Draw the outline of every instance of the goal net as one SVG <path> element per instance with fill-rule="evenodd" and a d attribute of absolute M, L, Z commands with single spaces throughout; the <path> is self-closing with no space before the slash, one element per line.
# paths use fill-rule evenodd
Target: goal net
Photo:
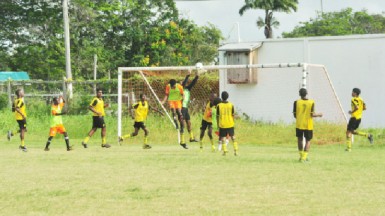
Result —
<path fill-rule="evenodd" d="M 211 93 L 216 93 L 219 97 L 221 91 L 227 91 L 230 95 L 229 99 L 234 105 L 238 115 L 255 122 L 292 124 L 295 120 L 292 113 L 294 100 L 299 99 L 299 88 L 308 88 L 308 97 L 315 100 L 315 111 L 323 113 L 323 117 L 321 121 L 338 125 L 346 125 L 346 117 L 325 67 L 321 65 L 317 65 L 301 63 L 286 63 L 281 64 L 233 65 L 193 66 L 159 67 L 120 67 L 118 73 L 118 136 L 133 130 L 133 121 L 129 114 L 129 110 L 133 103 L 139 100 L 139 94 L 145 94 L 154 114 L 150 114 L 146 123 L 152 127 L 161 127 L 167 129 L 175 129 L 175 125 L 167 104 L 160 104 L 165 96 L 165 88 L 171 78 L 181 83 L 191 72 L 187 85 L 193 80 L 196 74 L 200 75 L 197 82 L 191 90 L 191 102 L 188 107 L 191 115 L 197 115 L 199 119 Z M 195 133 L 199 134 L 199 125 L 195 125 L 193 129 Z M 162 118 L 152 118 L 161 114 Z"/>

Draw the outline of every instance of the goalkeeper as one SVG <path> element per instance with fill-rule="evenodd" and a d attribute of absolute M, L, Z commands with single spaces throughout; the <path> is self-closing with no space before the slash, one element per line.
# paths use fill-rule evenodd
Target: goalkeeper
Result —
<path fill-rule="evenodd" d="M 189 85 L 187 85 L 189 78 L 191 74 L 191 72 L 190 70 L 188 76 L 187 74 L 182 84 L 183 90 L 184 92 L 183 93 L 182 110 L 181 110 L 183 117 L 183 121 L 184 119 L 186 126 L 187 124 L 187 129 L 189 133 L 190 137 L 190 142 L 197 142 L 194 137 L 191 125 L 190 116 L 188 109 L 188 106 L 190 102 L 190 93 L 192 88 L 196 83 L 199 77 L 198 72 L 197 73 L 195 77 Z"/>
<path fill-rule="evenodd" d="M 151 146 L 147 144 L 147 137 L 149 133 L 148 129 L 146 127 L 144 122 L 146 119 L 148 114 L 149 108 L 148 102 L 145 95 L 144 94 L 140 94 L 140 100 L 139 102 L 132 105 L 131 114 L 132 118 L 135 120 L 134 127 L 134 132 L 130 134 L 125 135 L 121 137 L 119 137 L 119 142 L 121 142 L 125 139 L 131 137 L 137 136 L 140 129 L 144 130 L 144 140 L 143 149 L 149 149 L 153 148 Z"/>
<path fill-rule="evenodd" d="M 162 104 L 164 104 L 167 100 L 169 104 L 169 106 L 172 112 L 174 123 L 177 129 L 179 128 L 177 118 L 178 118 L 180 126 L 180 132 L 181 142 L 180 144 L 183 148 L 188 149 L 188 147 L 186 143 L 185 142 L 183 132 L 184 134 L 184 124 L 183 117 L 181 112 L 183 95 L 184 93 L 182 85 L 178 84 L 175 79 L 171 79 L 166 87 L 165 92 L 165 96 L 163 100 L 162 99 Z"/>
<path fill-rule="evenodd" d="M 57 133 L 63 134 L 64 136 L 65 141 L 67 149 L 67 151 L 71 151 L 73 149 L 72 148 L 69 144 L 69 138 L 65 128 L 63 124 L 62 117 L 62 115 L 66 113 L 63 109 L 65 101 L 63 100 L 62 96 L 58 97 L 60 98 L 54 97 L 52 101 L 51 112 L 50 128 L 49 137 L 44 150 L 49 152 L 49 145 L 50 145 L 53 138 L 56 134 Z"/>

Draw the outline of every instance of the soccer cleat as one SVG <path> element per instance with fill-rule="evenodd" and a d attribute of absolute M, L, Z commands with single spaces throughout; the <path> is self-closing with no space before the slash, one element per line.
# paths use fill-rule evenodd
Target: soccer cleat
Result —
<path fill-rule="evenodd" d="M 45 147 L 44 151 L 49 151 L 51 150 L 47 147 Z"/>
<path fill-rule="evenodd" d="M 234 151 L 234 156 L 238 156 L 238 152 L 236 151 Z"/>
<path fill-rule="evenodd" d="M 72 151 L 73 150 L 73 146 L 69 146 L 71 147 L 67 148 L 67 151 Z"/>
<path fill-rule="evenodd" d="M 214 145 L 211 145 L 211 148 L 212 152 L 215 152 L 216 150 Z"/>
<path fill-rule="evenodd" d="M 344 150 L 347 152 L 351 152 L 351 150 L 352 149 L 348 148 Z"/>
<path fill-rule="evenodd" d="M 151 149 L 152 147 L 150 145 L 146 144 L 144 146 L 143 144 L 143 149 Z"/>
<path fill-rule="evenodd" d="M 102 144 L 101 147 L 104 148 L 110 148 L 112 146 L 108 144 Z"/>
<path fill-rule="evenodd" d="M 27 148 L 24 146 L 19 146 L 19 149 L 23 151 L 23 152 L 27 152 Z"/>
<path fill-rule="evenodd" d="M 123 138 L 122 137 L 118 137 L 119 144 L 121 145 L 122 141 L 123 143 Z"/>
<path fill-rule="evenodd" d="M 223 151 L 223 154 L 221 155 L 226 156 L 227 155 L 228 151 Z"/>
<path fill-rule="evenodd" d="M 188 141 L 193 142 L 198 142 L 198 141 L 194 139 L 191 139 Z"/>
<path fill-rule="evenodd" d="M 184 149 L 188 149 L 188 147 L 186 143 L 180 143 L 180 144 Z"/>
<path fill-rule="evenodd" d="M 88 148 L 87 144 L 83 142 L 81 143 L 84 148 Z"/>
<path fill-rule="evenodd" d="M 373 145 L 373 135 L 371 134 L 368 135 L 368 139 L 371 145 L 372 143 Z"/>
<path fill-rule="evenodd" d="M 10 141 L 12 136 L 12 132 L 9 130 L 7 133 L 7 137 L 8 141 Z"/>

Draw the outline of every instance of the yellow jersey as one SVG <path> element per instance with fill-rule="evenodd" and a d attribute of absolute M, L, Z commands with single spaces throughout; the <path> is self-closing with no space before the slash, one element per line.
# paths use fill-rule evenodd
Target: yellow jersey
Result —
<path fill-rule="evenodd" d="M 312 115 L 314 112 L 314 100 L 306 99 L 302 99 L 295 101 L 294 104 L 293 112 L 296 118 L 296 127 L 297 129 L 306 130 L 313 130 L 313 119 Z"/>
<path fill-rule="evenodd" d="M 361 119 L 362 118 L 363 110 L 367 109 L 366 108 L 366 106 L 362 98 L 360 97 L 353 97 L 351 100 L 351 109 L 352 111 L 356 109 L 354 108 L 357 108 L 357 110 L 351 114 L 351 117 L 353 117 L 357 119 Z"/>
<path fill-rule="evenodd" d="M 148 101 L 141 102 L 143 101 L 139 101 L 139 102 L 132 105 L 132 106 L 135 110 L 135 122 L 142 122 L 146 120 L 148 114 L 149 106 L 147 102 Z"/>
<path fill-rule="evenodd" d="M 203 116 L 203 120 L 205 120 L 207 122 L 211 123 L 212 121 L 212 110 L 213 104 L 212 106 L 210 101 L 209 101 L 206 106 L 204 112 Z"/>
<path fill-rule="evenodd" d="M 24 116 L 25 117 L 27 117 L 26 110 L 26 106 L 24 102 L 24 98 L 17 98 L 14 102 L 14 107 L 19 109 L 19 110 Z M 25 119 L 23 117 L 19 112 L 15 111 L 15 116 L 16 120 L 21 120 Z"/>
<path fill-rule="evenodd" d="M 95 111 L 99 112 L 103 115 L 100 116 L 105 116 L 104 106 L 104 102 L 102 98 L 95 97 L 89 105 L 93 107 Z M 95 113 L 93 113 L 93 116 L 99 116 Z"/>
<path fill-rule="evenodd" d="M 230 128 L 234 127 L 234 107 L 232 103 L 228 102 L 223 102 L 217 105 L 217 116 L 218 116 L 217 120 L 220 128 Z"/>

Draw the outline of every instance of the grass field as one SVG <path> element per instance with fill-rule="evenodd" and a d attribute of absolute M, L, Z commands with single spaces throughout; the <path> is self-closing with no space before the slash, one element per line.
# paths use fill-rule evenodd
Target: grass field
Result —
<path fill-rule="evenodd" d="M 1 215 L 385 215 L 385 181 L 384 138 L 382 129 L 369 129 L 375 136 L 375 145 L 370 145 L 364 138 L 357 138 L 351 153 L 346 152 L 340 139 L 344 132 L 319 124 L 318 137 L 312 146 L 309 163 L 299 163 L 293 127 L 282 125 L 265 125 L 248 123 L 240 120 L 236 131 L 240 145 L 240 155 L 236 157 L 231 154 L 225 157 L 218 152 L 212 153 L 207 142 L 204 151 L 200 153 L 198 144 L 190 144 L 190 149 L 186 150 L 169 140 L 173 132 L 165 132 L 158 120 L 151 120 L 150 135 L 149 141 L 153 148 L 149 150 L 141 150 L 142 133 L 136 138 L 126 141 L 121 147 L 115 143 L 116 126 L 113 118 L 107 118 L 109 141 L 114 145 L 109 149 L 100 148 L 99 130 L 92 139 L 88 149 L 83 149 L 79 143 L 90 128 L 90 116 L 64 116 L 65 123 L 75 150 L 67 153 L 62 136 L 54 139 L 49 152 L 43 151 L 49 129 L 45 116 L 30 118 L 26 140 L 29 150 L 26 154 L 18 150 L 19 140 L 16 136 L 9 143 L 5 136 L 6 128 L 17 125 L 12 116 L 1 113 L 3 119 L 1 132 L 5 135 L 0 137 L 0 162 L 1 166 L 0 209 Z M 194 119 L 195 127 L 200 124 Z M 338 134 L 328 140 L 334 134 Z"/>

